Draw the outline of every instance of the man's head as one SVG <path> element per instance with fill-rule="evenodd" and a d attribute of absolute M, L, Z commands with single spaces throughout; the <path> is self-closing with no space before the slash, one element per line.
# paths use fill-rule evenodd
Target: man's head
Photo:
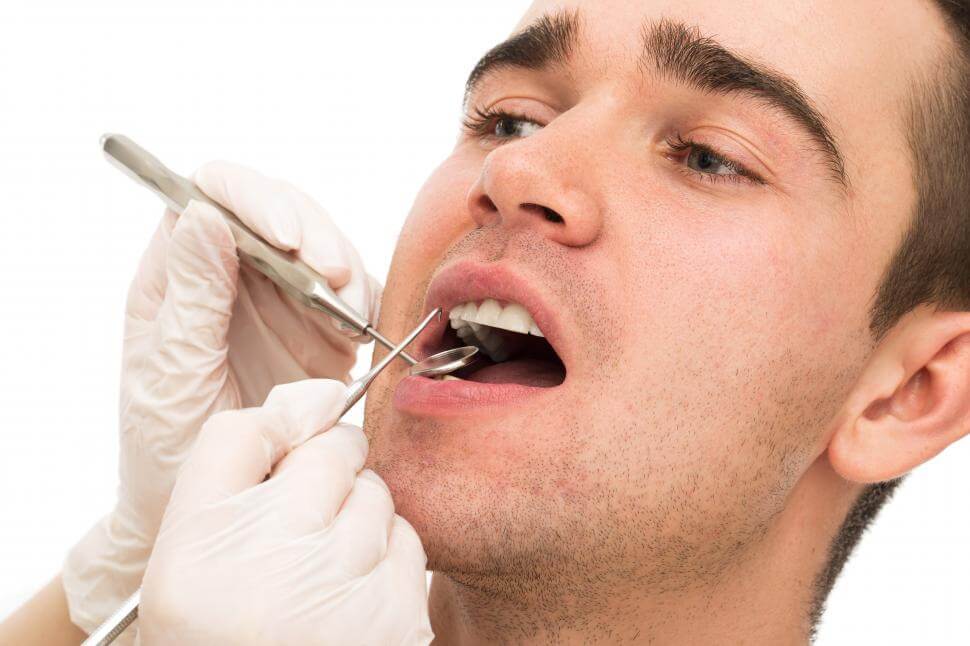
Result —
<path fill-rule="evenodd" d="M 588 612 L 604 601 L 593 592 L 680 591 L 714 584 L 731 568 L 774 554 L 764 538 L 787 536 L 798 515 L 815 511 L 812 537 L 829 541 L 865 483 L 894 478 L 959 437 L 957 397 L 969 389 L 952 366 L 970 355 L 962 333 L 970 328 L 967 318 L 914 307 L 939 295 L 935 290 L 902 306 L 880 286 L 909 275 L 889 268 L 903 240 L 913 239 L 913 214 L 940 207 L 923 193 L 926 170 L 910 148 L 928 152 L 913 88 L 942 88 L 939 72 L 953 56 L 954 35 L 933 3 L 914 0 L 885 9 L 879 2 L 569 2 L 535 2 L 510 41 L 489 53 L 472 73 L 466 98 L 466 126 L 451 156 L 436 170 L 417 198 L 398 245 L 384 297 L 380 328 L 399 337 L 437 300 L 447 307 L 492 296 L 528 308 L 560 359 L 470 375 L 471 381 L 559 384 L 542 388 L 416 383 L 389 369 L 370 393 L 365 424 L 372 440 L 370 463 L 389 483 L 400 513 L 414 524 L 425 542 L 431 567 L 468 586 L 536 601 L 585 599 Z"/>

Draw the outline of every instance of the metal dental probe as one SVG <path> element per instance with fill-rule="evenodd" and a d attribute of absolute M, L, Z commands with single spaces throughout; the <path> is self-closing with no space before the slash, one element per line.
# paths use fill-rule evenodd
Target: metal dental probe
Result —
<path fill-rule="evenodd" d="M 371 337 L 389 349 L 395 345 L 372 327 L 371 323 L 343 301 L 330 287 L 325 278 L 294 256 L 272 246 L 241 221 L 237 216 L 208 197 L 188 179 L 171 171 L 156 158 L 127 137 L 119 134 L 106 134 L 101 137 L 101 147 L 108 160 L 128 175 L 157 194 L 170 208 L 181 215 L 191 199 L 210 204 L 223 215 L 230 228 L 236 243 L 240 260 L 259 270 L 289 295 L 309 308 L 325 312 L 359 334 Z M 418 362 L 409 355 L 403 352 L 399 356 L 413 366 Z"/>
<path fill-rule="evenodd" d="M 375 379 L 391 361 L 403 351 L 433 319 L 441 314 L 441 309 L 437 308 L 428 315 L 402 342 L 383 357 L 381 361 L 365 374 L 348 385 L 346 402 L 338 418 L 342 417 L 361 399 Z M 140 600 L 140 589 L 133 594 L 103 623 L 83 642 L 81 646 L 105 646 L 112 643 L 137 617 Z"/>
<path fill-rule="evenodd" d="M 341 412 L 340 417 L 347 413 L 364 395 L 374 380 L 385 367 L 399 354 L 403 353 L 403 349 L 417 337 L 433 319 L 440 318 L 442 308 L 436 308 L 413 330 L 409 333 L 403 341 L 389 352 L 372 368 L 366 374 L 352 382 L 348 387 L 348 394 L 346 403 Z"/>

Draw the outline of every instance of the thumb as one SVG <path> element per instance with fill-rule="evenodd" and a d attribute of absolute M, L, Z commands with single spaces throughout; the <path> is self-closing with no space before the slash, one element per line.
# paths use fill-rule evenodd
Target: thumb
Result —
<path fill-rule="evenodd" d="M 346 387 L 340 382 L 323 379 L 311 379 L 278 386 L 271 393 L 263 407 L 220 412 L 206 420 L 188 458 L 183 465 L 166 512 L 167 522 L 172 523 L 205 507 L 222 501 L 262 483 L 277 462 L 311 437 L 332 427 L 339 416 L 346 397 Z M 342 465 L 337 471 L 351 472 L 343 477 L 329 478 L 328 486 L 310 493 L 320 497 L 333 496 L 332 489 L 348 486 L 353 483 L 353 473 L 362 466 L 367 454 L 367 442 L 361 430 L 351 427 L 338 427 L 329 439 L 317 443 L 334 463 Z M 308 471 L 321 471 L 321 465 L 317 464 Z M 336 504 L 346 496 L 345 490 Z M 324 470 L 319 476 L 329 476 Z"/>
<path fill-rule="evenodd" d="M 192 200 L 173 228 L 166 256 L 166 292 L 155 321 L 154 344 L 141 363 L 139 379 L 132 379 L 131 416 L 133 424 L 144 433 L 154 433 L 152 450 L 159 459 L 181 454 L 208 415 L 216 397 L 222 391 L 227 375 L 227 334 L 236 292 L 238 262 L 231 232 L 219 213 L 207 205 Z M 137 423 L 139 415 L 150 419 L 151 423 Z"/>
<path fill-rule="evenodd" d="M 195 358 L 204 359 L 225 350 L 227 330 L 236 293 L 238 266 L 235 243 L 230 230 L 220 213 L 210 206 L 193 200 L 176 223 L 170 241 L 166 266 L 167 291 L 157 320 L 159 325 L 159 340 L 162 346 L 177 346 Z M 200 365 L 188 366 L 177 366 L 197 371 Z"/>

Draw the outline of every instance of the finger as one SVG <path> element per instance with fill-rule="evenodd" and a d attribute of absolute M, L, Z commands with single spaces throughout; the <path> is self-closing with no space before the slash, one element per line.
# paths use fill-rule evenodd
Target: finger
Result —
<path fill-rule="evenodd" d="M 331 427 L 341 412 L 346 394 L 346 387 L 340 382 L 318 379 L 291 383 L 274 388 L 263 407 L 217 413 L 209 418 L 203 426 L 197 441 L 183 467 L 172 495 L 170 506 L 189 512 L 230 497 L 261 483 L 281 458 L 314 435 Z M 351 447 L 366 457 L 366 445 Z"/>
<path fill-rule="evenodd" d="M 326 534 L 327 549 L 333 556 L 332 562 L 339 565 L 342 574 L 348 579 L 362 577 L 374 570 L 386 554 L 389 537 L 393 527 L 394 507 L 390 492 L 387 486 L 373 471 L 365 470 L 358 475 L 351 491 Z"/>
<path fill-rule="evenodd" d="M 379 319 L 383 293 L 383 286 L 377 279 L 372 276 L 368 275 L 370 286 L 371 301 L 369 305 L 369 314 L 370 320 L 376 323 Z"/>
<path fill-rule="evenodd" d="M 387 559 L 395 561 L 406 571 L 425 573 L 427 562 L 427 557 L 418 534 L 407 520 L 400 516 L 395 514 L 387 552 Z"/>
<path fill-rule="evenodd" d="M 394 644 L 427 645 L 435 638 L 430 626 L 424 552 L 414 530 L 400 517 L 392 514 L 390 531 L 384 555 L 374 567 L 366 571 L 358 567 L 356 572 L 347 571 L 348 558 L 334 551 L 326 541 L 322 541 L 307 567 L 318 574 L 314 583 L 336 591 L 349 590 L 354 596 L 351 610 L 354 617 L 366 619 L 355 623 L 354 642 L 364 644 L 386 643 L 388 635 L 395 635 Z M 343 542 L 352 546 L 352 542 Z"/>
<path fill-rule="evenodd" d="M 367 454 L 367 440 L 360 428 L 352 425 L 338 424 L 326 432 L 313 438 L 284 457 L 276 467 L 271 478 L 279 495 L 288 502 L 286 511 L 290 512 L 285 520 L 297 535 L 317 532 L 331 525 L 355 484 L 359 472 L 362 468 Z"/>
<path fill-rule="evenodd" d="M 351 255 L 352 250 L 341 233 L 333 223 L 328 213 L 313 199 L 289 183 L 278 182 L 279 190 L 288 196 L 288 201 L 294 205 L 294 210 L 301 223 L 302 239 L 298 254 L 303 261 L 320 274 L 326 277 L 331 287 L 336 290 L 347 284 L 355 270 L 361 268 L 352 264 L 355 254 Z"/>
<path fill-rule="evenodd" d="M 208 196 L 236 214 L 241 220 L 268 241 L 283 250 L 296 250 L 299 257 L 311 267 L 326 278 L 332 289 L 340 288 L 349 280 L 352 268 L 344 250 L 346 244 L 326 213 L 314 200 L 288 183 L 266 177 L 256 171 L 228 162 L 218 161 L 202 165 L 193 176 L 194 181 Z"/>
<path fill-rule="evenodd" d="M 367 317 L 372 309 L 374 295 L 372 281 L 367 275 L 360 257 L 335 226 L 327 213 L 312 198 L 288 183 L 266 177 L 250 169 L 227 162 L 218 161 L 205 164 L 193 174 L 194 181 L 210 197 L 238 215 L 240 219 L 273 244 L 284 250 L 295 250 L 299 258 L 324 277 L 341 298 L 354 309 Z M 328 317 L 327 323 L 346 336 L 355 337 L 358 333 L 336 320 Z"/>
<path fill-rule="evenodd" d="M 292 205 L 278 189 L 275 181 L 247 167 L 223 161 L 213 161 L 200 166 L 192 175 L 192 180 L 209 197 L 238 216 L 244 223 L 277 248 L 289 251 L 300 247 L 302 233 L 300 221 Z"/>
<path fill-rule="evenodd" d="M 148 246 L 142 256 L 129 290 L 126 305 L 126 312 L 130 317 L 146 321 L 154 320 L 165 295 L 167 250 L 178 215 L 167 208 Z"/>
<path fill-rule="evenodd" d="M 347 253 L 351 258 L 350 265 L 352 269 L 347 282 L 341 288 L 336 290 L 339 297 L 356 311 L 361 313 L 369 320 L 374 321 L 370 318 L 373 299 L 371 291 L 372 284 L 371 279 L 364 268 L 356 251 L 352 247 L 348 247 Z M 352 331 L 346 329 L 347 325 L 343 327 L 337 319 L 331 319 L 331 324 L 347 335 L 354 335 Z"/>
<path fill-rule="evenodd" d="M 378 327 L 382 289 L 381 283 L 363 271 L 359 274 L 354 274 L 354 279 L 338 293 L 344 301 L 351 305 L 376 327 Z M 330 323 L 345 336 L 359 342 L 368 340 L 367 336 L 361 335 L 336 319 L 331 318 Z M 358 277 L 362 277 L 358 283 Z"/>
<path fill-rule="evenodd" d="M 398 592 L 397 597 L 400 601 L 395 609 L 398 614 L 396 618 L 392 615 L 389 619 L 399 627 L 407 626 L 407 631 L 400 643 L 415 644 L 430 644 L 434 637 L 429 618 L 427 596 L 426 555 L 418 535 L 411 525 L 399 515 L 395 515 L 385 558 L 374 572 L 374 576 L 380 578 L 387 589 L 392 589 Z"/>
<path fill-rule="evenodd" d="M 158 315 L 162 343 L 170 339 L 174 343 L 207 350 L 222 350 L 236 290 L 238 262 L 231 232 L 219 213 L 208 205 L 195 201 L 191 201 L 174 226 L 167 250 L 166 269 L 166 294 Z"/>

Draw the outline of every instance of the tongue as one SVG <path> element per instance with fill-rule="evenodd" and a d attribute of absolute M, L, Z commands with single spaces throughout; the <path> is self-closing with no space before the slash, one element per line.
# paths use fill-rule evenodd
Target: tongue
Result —
<path fill-rule="evenodd" d="M 485 366 L 464 377 L 466 380 L 483 383 L 509 383 L 537 387 L 552 387 L 560 385 L 564 381 L 565 375 L 561 363 L 533 358 L 522 358 Z"/>

